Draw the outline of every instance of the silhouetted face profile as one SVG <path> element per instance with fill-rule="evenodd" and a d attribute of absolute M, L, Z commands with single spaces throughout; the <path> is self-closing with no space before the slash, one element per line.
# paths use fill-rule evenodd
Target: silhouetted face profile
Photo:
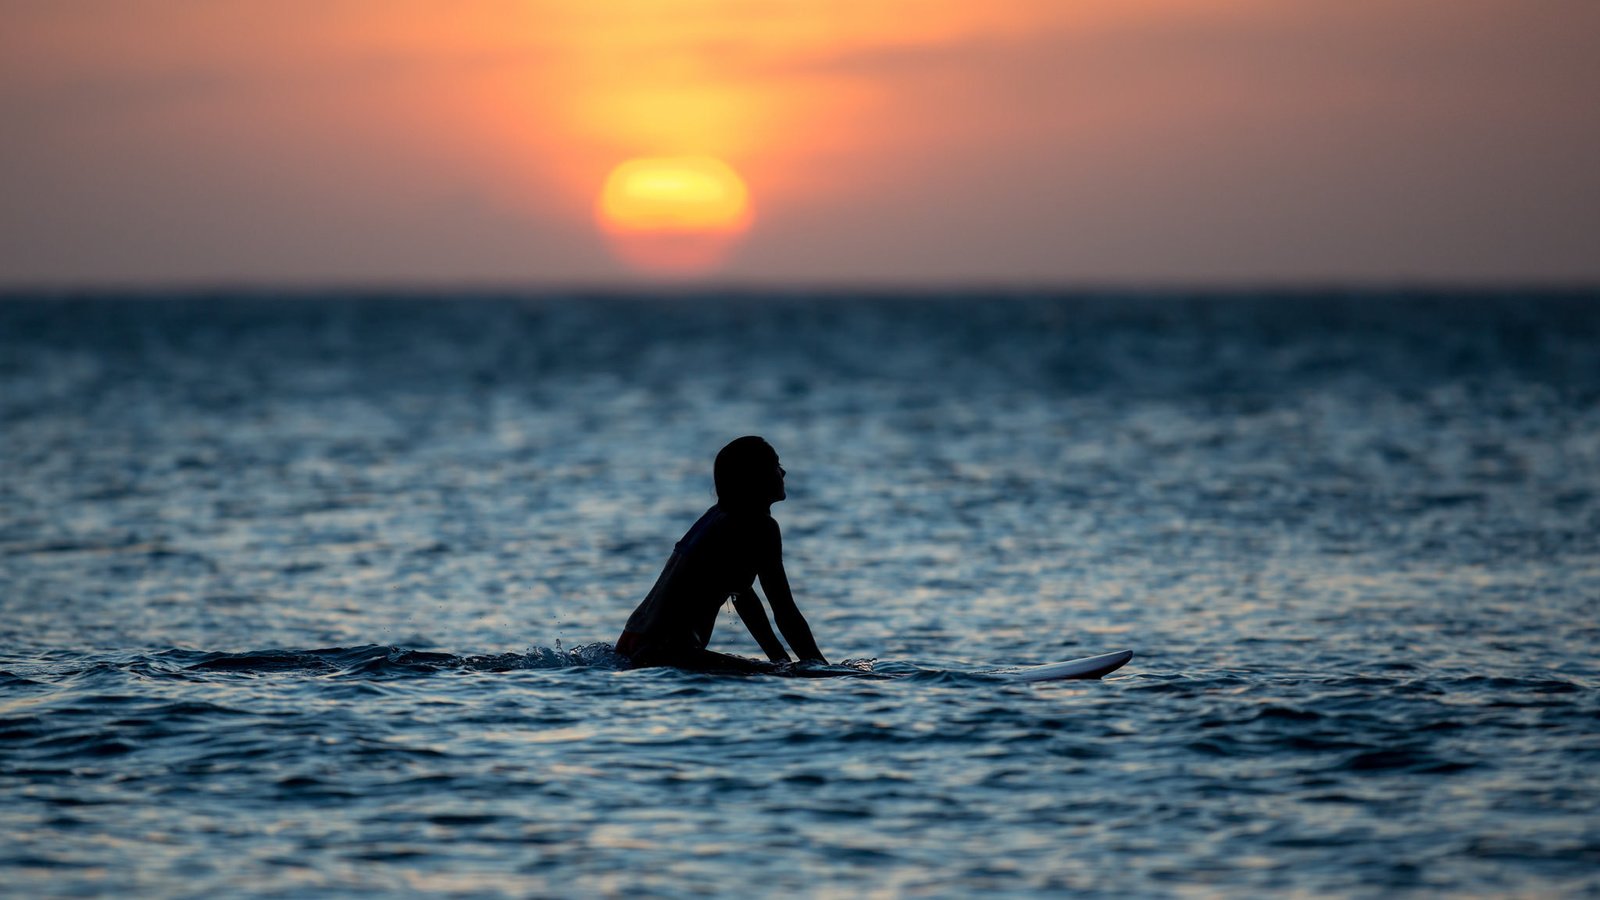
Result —
<path fill-rule="evenodd" d="M 763 439 L 757 436 L 745 436 L 732 441 L 717 454 L 714 467 L 714 477 L 719 503 L 726 507 L 763 507 L 785 499 L 784 478 L 785 472 L 779 463 L 776 451 Z"/>

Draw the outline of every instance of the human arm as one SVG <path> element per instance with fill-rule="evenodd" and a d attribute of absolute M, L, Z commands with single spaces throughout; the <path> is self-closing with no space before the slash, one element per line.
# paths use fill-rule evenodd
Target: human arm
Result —
<path fill-rule="evenodd" d="M 734 595 L 735 608 L 747 628 L 760 645 L 770 660 L 775 663 L 783 663 L 791 661 L 789 656 L 773 631 L 760 600 L 751 588 L 746 588 Z"/>
<path fill-rule="evenodd" d="M 809 627 L 794 601 L 780 557 L 775 556 L 760 571 L 759 575 L 762 588 L 773 611 L 773 618 L 789 645 L 802 660 L 826 661 L 816 643 Z"/>

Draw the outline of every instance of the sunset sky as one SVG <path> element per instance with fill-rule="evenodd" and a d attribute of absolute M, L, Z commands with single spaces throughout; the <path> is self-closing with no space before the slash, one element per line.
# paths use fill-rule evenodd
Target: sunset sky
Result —
<path fill-rule="evenodd" d="M 935 284 L 1600 281 L 1600 3 L 1593 0 L 598 0 L 137 0 L 0 0 L 0 285 L 333 284 L 624 284 L 679 277 L 757 284 Z M 601 196 L 617 166 L 636 160 L 694 160 L 687 175 L 653 172 L 628 213 Z"/>

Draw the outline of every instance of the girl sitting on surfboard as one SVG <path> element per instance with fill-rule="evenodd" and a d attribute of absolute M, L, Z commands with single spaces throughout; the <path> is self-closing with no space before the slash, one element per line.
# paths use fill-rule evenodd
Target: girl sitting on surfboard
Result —
<path fill-rule="evenodd" d="M 758 576 L 779 630 L 800 659 L 826 662 L 793 599 L 783 566 L 780 529 L 770 513 L 771 504 L 785 499 L 784 474 L 775 450 L 761 437 L 747 436 L 732 441 L 718 453 L 713 467 L 718 502 L 703 514 L 677 544 L 653 588 L 629 618 L 615 648 L 635 667 L 670 666 L 699 670 L 751 672 L 771 671 L 769 664 L 706 650 L 720 607 L 731 596 L 742 621 L 773 663 L 786 663 L 790 658 L 774 633 L 752 584 Z"/>

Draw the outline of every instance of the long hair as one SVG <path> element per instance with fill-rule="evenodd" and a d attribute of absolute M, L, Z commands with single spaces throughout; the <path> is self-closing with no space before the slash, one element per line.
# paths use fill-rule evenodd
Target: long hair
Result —
<path fill-rule="evenodd" d="M 714 481 L 719 503 L 724 506 L 735 506 L 762 503 L 769 499 L 764 493 L 771 481 L 773 467 L 777 464 L 778 454 L 762 437 L 750 435 L 735 439 L 720 450 L 714 462 Z"/>

